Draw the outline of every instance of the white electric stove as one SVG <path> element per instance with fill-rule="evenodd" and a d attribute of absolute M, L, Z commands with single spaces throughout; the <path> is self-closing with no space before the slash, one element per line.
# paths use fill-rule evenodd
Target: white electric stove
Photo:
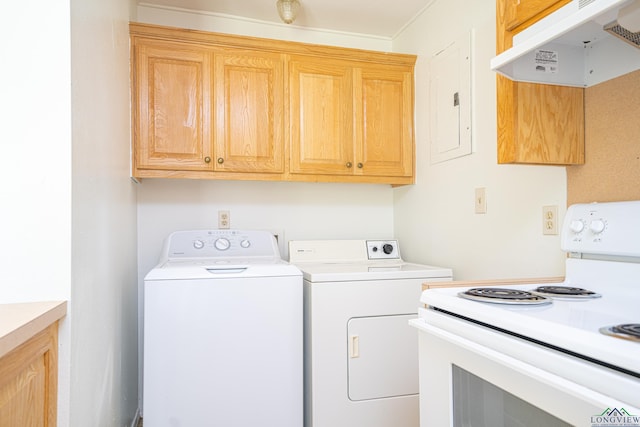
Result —
<path fill-rule="evenodd" d="M 420 330 L 421 404 L 421 425 L 465 425 L 466 420 L 484 418 L 472 425 L 487 426 L 512 425 L 515 420 L 523 425 L 640 426 L 640 201 L 573 205 L 568 209 L 562 230 L 561 246 L 568 254 L 565 283 L 552 284 L 551 294 L 539 285 L 489 286 L 485 288 L 447 288 L 426 290 L 420 299 L 427 307 L 411 324 Z M 464 398 L 470 393 L 488 396 L 481 405 Z"/>

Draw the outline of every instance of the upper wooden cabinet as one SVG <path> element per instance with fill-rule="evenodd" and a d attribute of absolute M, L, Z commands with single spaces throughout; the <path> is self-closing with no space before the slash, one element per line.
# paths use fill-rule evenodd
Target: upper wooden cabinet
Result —
<path fill-rule="evenodd" d="M 357 84 L 356 99 L 356 170 L 361 169 L 363 174 L 373 176 L 395 176 L 408 178 L 413 176 L 413 72 L 409 67 L 362 67 L 357 70 L 356 77 Z"/>
<path fill-rule="evenodd" d="M 132 55 L 133 143 L 133 177 L 179 177 L 192 178 L 386 183 L 395 185 L 412 184 L 414 179 L 413 80 L 414 55 L 394 54 L 219 34 L 131 23 L 130 27 Z"/>
<path fill-rule="evenodd" d="M 516 82 L 499 75 L 497 79 L 497 103 L 498 163 L 522 163 L 567 165 L 584 163 L 584 89 L 579 88 Z M 512 46 L 513 36 L 571 0 L 497 0 L 497 54 Z"/>
<path fill-rule="evenodd" d="M 316 174 L 353 176 L 374 180 L 380 177 L 406 178 L 408 184 L 413 176 L 413 76 L 411 66 L 385 66 L 355 61 L 335 61 L 293 56 L 290 61 L 291 169 L 291 174 Z"/>
<path fill-rule="evenodd" d="M 282 174 L 284 170 L 284 97 L 283 62 L 281 55 L 265 52 L 227 50 L 215 53 L 214 84 L 215 113 L 215 171 L 251 173 L 257 172 Z"/>
<path fill-rule="evenodd" d="M 134 159 L 134 175 L 144 170 L 183 170 L 208 171 L 212 170 L 211 158 L 213 154 L 212 135 L 211 106 L 208 101 L 212 94 L 212 83 L 210 79 L 212 67 L 212 54 L 199 46 L 187 43 L 179 43 L 151 40 L 136 40 L 133 47 L 135 70 L 133 84 L 134 138 L 135 142 Z"/>
<path fill-rule="evenodd" d="M 355 152 L 354 145 L 354 121 L 353 66 L 345 61 L 328 61 L 321 59 L 293 56 L 290 61 L 290 102 L 290 127 L 291 149 L 290 172 L 296 174 L 315 174 L 352 175 Z"/>
<path fill-rule="evenodd" d="M 505 30 L 512 32 L 519 32 L 525 27 L 535 22 L 562 6 L 571 1 L 569 0 L 505 0 L 506 5 L 505 12 Z"/>

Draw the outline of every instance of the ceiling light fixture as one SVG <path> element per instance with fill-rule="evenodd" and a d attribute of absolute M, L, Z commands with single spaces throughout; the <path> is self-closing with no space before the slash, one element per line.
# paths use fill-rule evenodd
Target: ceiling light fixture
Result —
<path fill-rule="evenodd" d="M 300 6 L 300 2 L 297 0 L 277 0 L 276 4 L 280 18 L 287 24 L 293 23 L 297 16 Z"/>

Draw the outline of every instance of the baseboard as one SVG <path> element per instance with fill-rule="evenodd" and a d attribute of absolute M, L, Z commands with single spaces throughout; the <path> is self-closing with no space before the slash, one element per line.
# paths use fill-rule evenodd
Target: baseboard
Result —
<path fill-rule="evenodd" d="M 140 409 L 138 408 L 137 407 L 136 412 L 130 427 L 137 427 L 140 420 L 141 419 L 140 414 Z"/>

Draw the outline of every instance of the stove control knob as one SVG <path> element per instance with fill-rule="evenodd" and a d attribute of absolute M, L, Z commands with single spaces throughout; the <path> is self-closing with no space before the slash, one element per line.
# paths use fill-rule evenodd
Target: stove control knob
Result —
<path fill-rule="evenodd" d="M 226 238 L 220 238 L 215 241 L 215 248 L 222 251 L 229 249 L 230 245 L 230 241 Z"/>
<path fill-rule="evenodd" d="M 388 255 L 392 253 L 394 249 L 393 245 L 386 243 L 388 244 L 384 244 L 382 248 L 383 252 Z"/>
<path fill-rule="evenodd" d="M 605 227 L 605 222 L 601 219 L 597 219 L 599 220 L 594 220 L 590 223 L 589 227 L 591 231 L 595 234 L 598 234 L 604 231 Z"/>
<path fill-rule="evenodd" d="M 195 240 L 193 243 L 193 247 L 198 250 L 204 248 L 205 244 L 202 240 Z"/>
<path fill-rule="evenodd" d="M 570 230 L 574 233 L 578 233 L 582 232 L 584 228 L 584 224 L 583 221 L 579 220 L 572 220 L 570 224 Z"/>
<path fill-rule="evenodd" d="M 250 241 L 248 240 L 242 240 L 240 244 L 242 248 L 249 248 L 251 245 Z"/>

